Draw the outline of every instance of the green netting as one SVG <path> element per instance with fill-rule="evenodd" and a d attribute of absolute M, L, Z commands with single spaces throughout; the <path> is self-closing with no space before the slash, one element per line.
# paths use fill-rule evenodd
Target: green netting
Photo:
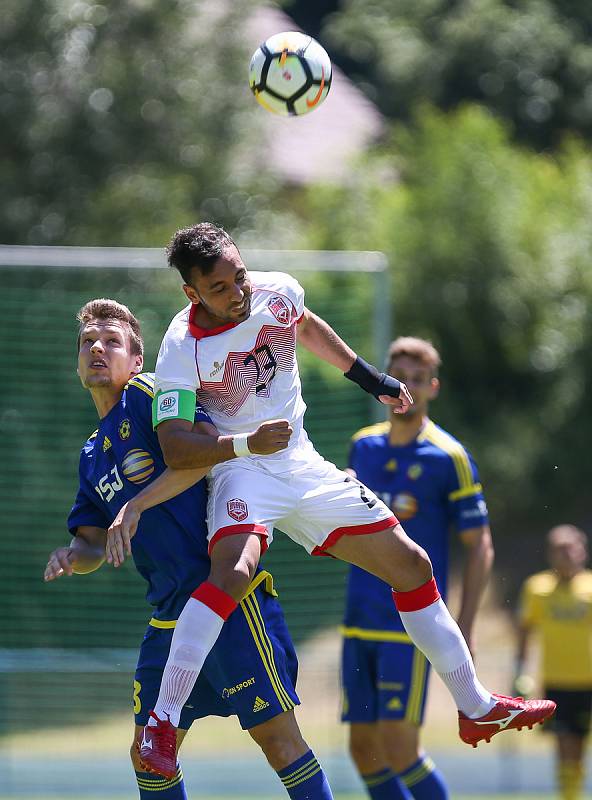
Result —
<path fill-rule="evenodd" d="M 82 389 L 76 374 L 76 311 L 85 301 L 98 296 L 113 297 L 129 305 L 141 320 L 146 343 L 146 368 L 151 370 L 166 324 L 184 302 L 177 277 L 164 269 L 64 268 L 3 267 L 0 306 L 3 376 L 0 406 L 0 498 L 2 525 L 2 553 L 0 575 L 4 598 L 0 664 L 4 732 L 27 727 L 34 709 L 52 710 L 53 687 L 67 683 L 70 702 L 59 701 L 63 721 L 83 721 L 90 703 L 106 712 L 129 705 L 132 662 L 151 612 L 144 598 L 144 585 L 130 562 L 118 571 L 106 566 L 95 573 L 46 584 L 41 580 L 49 551 L 70 540 L 64 524 L 77 487 L 77 468 L 80 446 L 98 422 L 90 396 Z M 299 642 L 322 627 L 339 622 L 343 597 L 345 567 L 332 559 L 311 558 L 278 531 L 264 565 L 274 573 L 293 636 Z M 350 434 L 373 417 L 372 400 L 331 368 L 301 352 L 304 392 L 308 407 L 306 425 L 320 452 L 343 466 Z M 374 275 L 362 272 L 332 273 L 311 270 L 296 274 L 307 290 L 307 304 L 340 331 L 355 349 L 372 358 L 376 335 Z M 96 682 L 82 680 L 83 674 L 109 672 L 108 688 L 99 704 L 95 704 Z"/>

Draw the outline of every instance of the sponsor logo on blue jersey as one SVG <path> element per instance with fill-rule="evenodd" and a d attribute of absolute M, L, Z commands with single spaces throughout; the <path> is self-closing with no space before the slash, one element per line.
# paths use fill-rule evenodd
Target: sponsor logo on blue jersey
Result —
<path fill-rule="evenodd" d="M 146 451 L 138 448 L 134 448 L 127 453 L 124 458 L 122 464 L 123 473 L 126 479 L 135 484 L 140 484 L 149 480 L 153 473 L 155 468 L 154 460 L 150 454 Z"/>

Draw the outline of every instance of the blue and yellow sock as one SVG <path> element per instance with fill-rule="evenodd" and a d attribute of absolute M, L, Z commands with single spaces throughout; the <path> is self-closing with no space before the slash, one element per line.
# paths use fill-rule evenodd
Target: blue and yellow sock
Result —
<path fill-rule="evenodd" d="M 291 800 L 333 800 L 333 796 L 327 780 L 322 768 L 311 750 L 287 767 L 277 772 Z"/>
<path fill-rule="evenodd" d="M 449 795 L 448 790 L 443 776 L 429 757 L 425 756 L 420 758 L 414 764 L 402 773 L 398 774 L 399 779 L 407 788 L 414 800 L 449 800 Z"/>
<path fill-rule="evenodd" d="M 168 779 L 162 776 L 151 773 L 143 772 L 135 772 L 138 785 L 140 800 L 187 800 L 182 771 L 179 765 L 177 765 L 177 773 L 172 779 Z"/>
<path fill-rule="evenodd" d="M 367 793 L 372 800 L 412 800 L 412 796 L 393 771 L 388 767 L 376 773 L 361 775 L 363 781 L 364 781 Z"/>

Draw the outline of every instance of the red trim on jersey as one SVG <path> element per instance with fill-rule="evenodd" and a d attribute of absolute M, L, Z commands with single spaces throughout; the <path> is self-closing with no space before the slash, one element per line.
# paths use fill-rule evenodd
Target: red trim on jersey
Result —
<path fill-rule="evenodd" d="M 435 580 L 433 577 L 428 582 L 413 590 L 405 592 L 398 592 L 393 589 L 392 592 L 395 605 L 398 611 L 408 612 L 417 611 L 430 606 L 440 598 L 440 594 Z"/>
<path fill-rule="evenodd" d="M 261 546 L 261 556 L 267 550 L 268 546 L 267 542 L 268 532 L 266 527 L 262 525 L 251 523 L 245 523 L 226 526 L 218 529 L 210 541 L 208 548 L 208 554 L 211 554 L 213 548 L 220 539 L 233 535 L 249 533 L 255 533 L 260 536 Z"/>
<path fill-rule="evenodd" d="M 227 620 L 230 615 L 236 608 L 238 604 L 231 596 L 213 584 L 208 581 L 203 581 L 191 595 L 191 597 L 203 603 L 224 620 Z"/>
<path fill-rule="evenodd" d="M 304 311 L 296 321 L 296 324 L 300 324 L 304 317 Z"/>
<path fill-rule="evenodd" d="M 340 527 L 331 532 L 322 544 L 313 549 L 312 555 L 332 555 L 324 551 L 337 542 L 343 535 L 363 535 L 372 534 L 395 526 L 399 523 L 396 517 L 391 516 L 375 522 L 362 525 Z"/>
<path fill-rule="evenodd" d="M 189 318 L 188 327 L 191 334 L 196 340 L 220 334 L 238 325 L 238 322 L 230 322 L 214 328 L 208 329 L 203 328 L 195 322 L 195 317 L 199 304 L 192 304 L 189 314 Z"/>
<path fill-rule="evenodd" d="M 202 381 L 199 367 L 198 356 L 198 339 L 195 339 L 194 344 L 194 353 L 195 359 L 196 369 L 198 380 L 198 385 L 197 389 L 201 388 Z"/>

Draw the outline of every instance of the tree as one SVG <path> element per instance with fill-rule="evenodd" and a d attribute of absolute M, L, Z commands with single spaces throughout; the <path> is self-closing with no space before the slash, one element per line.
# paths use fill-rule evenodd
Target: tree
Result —
<path fill-rule="evenodd" d="M 308 225 L 303 234 L 308 247 L 382 249 L 389 255 L 393 271 L 396 333 L 431 337 L 443 354 L 443 392 L 434 409 L 437 419 L 467 441 L 477 456 L 488 491 L 501 552 L 518 554 L 533 543 L 528 536 L 567 519 L 585 524 L 589 514 L 585 488 L 592 477 L 588 449 L 592 428 L 587 408 L 592 372 L 588 355 L 592 346 L 592 278 L 588 263 L 591 244 L 589 220 L 592 213 L 591 160 L 586 148 L 576 141 L 567 142 L 554 158 L 513 147 L 507 128 L 480 107 L 466 107 L 449 116 L 429 108 L 422 109 L 412 128 L 397 126 L 385 147 L 363 160 L 347 187 L 316 187 L 303 204 Z"/>
<path fill-rule="evenodd" d="M 389 118 L 410 121 L 417 103 L 428 101 L 445 110 L 467 101 L 481 102 L 510 123 L 517 138 L 537 148 L 556 146 L 567 129 L 577 132 L 588 138 L 592 135 L 592 94 L 589 89 L 592 81 L 592 6 L 582 0 L 527 0 L 518 4 L 511 0 L 374 0 L 344 0 L 337 11 L 327 14 L 319 26 L 321 39 L 331 54 L 360 85 Z M 304 0 L 293 0 L 287 7 L 296 19 L 306 21 L 309 4 Z"/>
<path fill-rule="evenodd" d="M 196 213 L 207 214 L 227 224 L 237 224 L 248 212 L 248 196 L 240 191 L 259 166 L 245 156 L 255 130 L 249 111 L 252 103 L 245 75 L 248 56 L 240 34 L 240 21 L 248 4 L 241 0 L 221 11 L 212 3 L 191 3 L 186 0 L 127 0 L 106 6 L 83 0 L 62 3 L 55 0 L 5 0 L 0 31 L 0 105 L 3 123 L 0 129 L 0 182 L 3 198 L 0 240 L 6 243 L 161 244 L 180 223 L 192 221 Z"/>

